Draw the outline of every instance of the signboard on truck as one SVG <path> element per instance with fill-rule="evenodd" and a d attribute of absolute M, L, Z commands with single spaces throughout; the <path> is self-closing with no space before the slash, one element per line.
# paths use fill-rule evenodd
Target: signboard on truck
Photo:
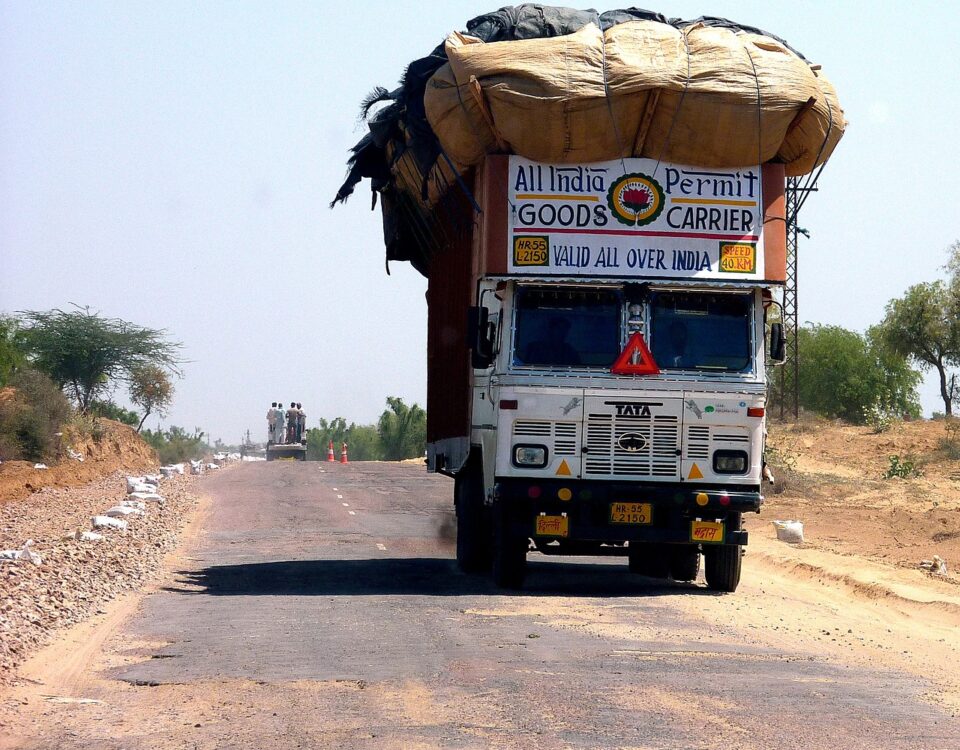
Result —
<path fill-rule="evenodd" d="M 694 167 L 636 158 L 586 164 L 545 164 L 510 155 L 508 165 L 507 268 L 510 275 L 720 279 L 727 280 L 754 280 L 764 278 L 764 209 L 762 171 L 759 166 L 725 169 Z"/>

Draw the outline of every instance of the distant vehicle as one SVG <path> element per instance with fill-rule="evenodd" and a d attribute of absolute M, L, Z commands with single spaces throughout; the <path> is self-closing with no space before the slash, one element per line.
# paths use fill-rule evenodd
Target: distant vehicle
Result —
<path fill-rule="evenodd" d="M 266 447 L 266 461 L 281 460 L 294 460 L 305 461 L 307 450 L 305 443 L 293 443 L 289 444 L 284 443 L 280 444 L 271 444 Z"/>

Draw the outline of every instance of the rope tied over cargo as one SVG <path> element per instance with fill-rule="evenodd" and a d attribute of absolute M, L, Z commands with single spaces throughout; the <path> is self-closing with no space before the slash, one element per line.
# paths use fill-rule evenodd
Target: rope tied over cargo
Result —
<path fill-rule="evenodd" d="M 687 35 L 689 27 L 680 30 L 684 43 L 686 58 L 686 77 L 678 104 L 673 114 L 668 132 L 660 151 L 652 176 L 655 178 L 659 168 L 670 142 L 679 113 L 683 106 L 691 81 L 691 54 L 689 42 Z"/>
<path fill-rule="evenodd" d="M 599 12 L 595 12 L 597 21 L 597 25 L 600 30 L 601 44 L 601 53 L 602 61 L 601 68 L 605 99 L 610 117 L 612 129 L 616 140 L 623 176 L 627 173 L 623 143 L 621 135 L 613 109 L 612 98 L 610 94 L 607 70 L 606 39 L 606 35 Z"/>
<path fill-rule="evenodd" d="M 758 154 L 757 161 L 758 168 L 762 165 L 763 161 L 762 148 L 762 99 L 759 76 L 757 72 L 756 64 L 747 44 L 743 43 L 742 36 L 738 34 L 741 40 L 742 47 L 746 53 L 751 65 L 753 72 L 755 81 L 757 98 L 756 100 L 757 122 L 757 150 Z M 762 195 L 758 201 L 757 212 L 758 224 L 762 226 L 765 221 Z"/>

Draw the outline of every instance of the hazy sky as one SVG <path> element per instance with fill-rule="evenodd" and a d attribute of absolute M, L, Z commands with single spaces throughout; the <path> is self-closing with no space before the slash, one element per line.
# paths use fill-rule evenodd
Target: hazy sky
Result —
<path fill-rule="evenodd" d="M 426 376 L 424 280 L 406 264 L 394 264 L 386 276 L 379 211 L 372 213 L 366 184 L 345 207 L 326 208 L 344 176 L 347 150 L 365 132 L 357 125 L 358 103 L 376 85 L 395 86 L 406 64 L 497 3 L 444 2 L 107 2 L 59 3 L 0 0 L 0 311 L 88 305 L 104 314 L 169 331 L 189 360 L 167 423 L 199 428 L 234 443 L 248 427 L 262 440 L 266 407 L 275 399 L 302 401 L 311 425 L 321 416 L 373 422 L 390 394 L 424 404 Z M 946 245 L 960 237 L 959 63 L 953 40 L 960 16 L 954 3 L 711 1 L 647 5 L 669 16 L 719 15 L 768 29 L 817 62 L 836 87 L 851 125 L 799 219 L 812 235 L 800 248 L 800 319 L 863 330 L 881 319 L 885 303 L 909 285 L 941 277 Z M 929 384 L 923 388 L 925 409 L 942 408 Z"/>

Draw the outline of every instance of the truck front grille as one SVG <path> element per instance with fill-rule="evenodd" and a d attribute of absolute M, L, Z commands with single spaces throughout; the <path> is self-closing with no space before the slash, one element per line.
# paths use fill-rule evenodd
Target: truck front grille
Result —
<path fill-rule="evenodd" d="M 546 443 L 550 443 L 552 437 L 552 455 L 563 456 L 575 456 L 577 452 L 578 422 L 553 422 L 549 420 L 516 420 L 513 424 L 513 436 L 518 437 L 524 437 L 539 438 Z"/>
<path fill-rule="evenodd" d="M 679 419 L 675 416 L 661 415 L 650 417 L 625 416 L 608 413 L 589 413 L 587 418 L 586 439 L 587 452 L 583 466 L 583 475 L 673 478 L 678 477 L 680 465 L 679 448 Z"/>
<path fill-rule="evenodd" d="M 744 427 L 729 426 L 688 425 L 686 429 L 685 442 L 683 447 L 684 457 L 688 459 L 708 460 L 712 455 L 713 451 L 722 448 L 741 448 L 749 450 L 750 436 Z"/>

